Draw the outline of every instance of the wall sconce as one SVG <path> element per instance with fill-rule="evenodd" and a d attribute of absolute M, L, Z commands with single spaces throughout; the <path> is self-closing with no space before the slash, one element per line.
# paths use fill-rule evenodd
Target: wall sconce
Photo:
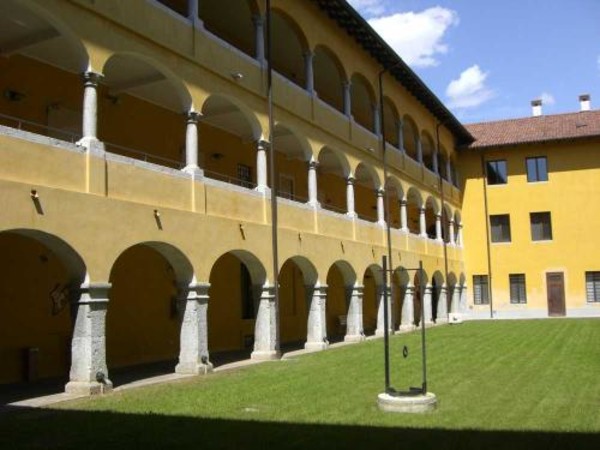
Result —
<path fill-rule="evenodd" d="M 240 223 L 239 225 L 239 229 L 243 240 L 247 239 L 246 238 L 245 231 L 245 227 L 244 225 Z"/>
<path fill-rule="evenodd" d="M 244 77 L 244 76 L 242 73 L 238 72 L 233 72 L 229 75 L 231 76 L 233 80 L 237 81 L 241 81 Z"/>
<path fill-rule="evenodd" d="M 39 195 L 37 191 L 38 190 L 32 189 L 30 192 L 30 194 L 31 198 L 35 200 L 39 199 Z"/>
<path fill-rule="evenodd" d="M 210 155 L 211 159 L 218 161 L 224 158 L 224 154 L 216 152 Z"/>
<path fill-rule="evenodd" d="M 23 93 L 9 88 L 4 90 L 3 95 L 6 100 L 13 102 L 17 102 L 23 100 L 26 96 L 27 95 Z"/>
<path fill-rule="evenodd" d="M 156 223 L 157 226 L 159 230 L 162 230 L 163 228 L 162 224 L 160 211 L 158 209 L 154 209 L 153 213 Z"/>
<path fill-rule="evenodd" d="M 158 217 L 159 219 L 161 215 L 158 209 L 154 209 L 154 217 L 158 219 Z"/>
<path fill-rule="evenodd" d="M 121 102 L 121 98 L 117 95 L 106 94 L 105 98 L 111 103 L 114 105 L 119 105 Z"/>
<path fill-rule="evenodd" d="M 37 213 L 40 215 L 44 215 L 43 206 L 42 208 L 38 191 L 36 189 L 32 189 L 30 192 L 30 197 L 32 200 Z"/>

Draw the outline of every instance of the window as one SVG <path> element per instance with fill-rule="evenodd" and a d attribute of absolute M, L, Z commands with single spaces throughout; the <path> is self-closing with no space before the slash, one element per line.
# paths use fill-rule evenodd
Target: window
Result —
<path fill-rule="evenodd" d="M 600 302 L 600 271 L 589 271 L 585 273 L 586 277 L 586 297 L 588 302 Z"/>
<path fill-rule="evenodd" d="M 535 182 L 546 181 L 548 180 L 547 165 L 547 161 L 546 157 L 533 157 L 529 158 L 526 158 L 527 180 L 529 182 Z"/>
<path fill-rule="evenodd" d="M 487 161 L 486 165 L 487 179 L 487 183 L 490 185 L 503 184 L 507 184 L 507 168 L 505 160 L 498 160 L 494 161 Z"/>
<path fill-rule="evenodd" d="M 478 305 L 482 305 L 489 304 L 489 299 L 488 276 L 486 275 L 473 275 L 473 286 L 474 304 Z"/>
<path fill-rule="evenodd" d="M 255 315 L 254 300 L 252 283 L 250 274 L 246 266 L 242 263 L 240 266 L 240 282 L 242 310 L 242 319 L 254 319 Z"/>
<path fill-rule="evenodd" d="M 551 216 L 550 212 L 539 212 L 535 213 L 530 213 L 531 237 L 533 241 L 552 240 Z"/>
<path fill-rule="evenodd" d="M 508 214 L 504 214 L 500 215 L 490 215 L 491 235 L 491 242 L 497 243 L 502 242 L 511 242 L 510 222 L 510 218 Z"/>
<path fill-rule="evenodd" d="M 240 186 L 250 188 L 254 187 L 252 181 L 252 172 L 250 167 L 246 165 L 242 164 L 237 164 L 237 177 L 240 182 Z"/>
<path fill-rule="evenodd" d="M 510 292 L 510 303 L 515 304 L 526 304 L 526 289 L 525 274 L 509 274 Z"/>

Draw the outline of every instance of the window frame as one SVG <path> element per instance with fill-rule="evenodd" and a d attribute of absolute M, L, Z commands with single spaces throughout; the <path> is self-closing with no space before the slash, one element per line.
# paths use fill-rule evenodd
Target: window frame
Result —
<path fill-rule="evenodd" d="M 508 176 L 507 163 L 506 159 L 498 159 L 496 160 L 488 160 L 485 162 L 486 180 L 487 185 L 502 185 L 507 184 L 508 180 Z M 503 174 L 498 170 L 499 166 L 503 168 Z M 498 179 L 494 178 L 491 178 L 491 176 L 498 177 L 502 175 L 504 176 Z M 489 170 L 494 165 L 493 171 Z"/>
<path fill-rule="evenodd" d="M 479 275 L 473 275 L 473 301 L 474 305 L 490 305 L 489 294 L 489 278 L 487 274 L 481 274 Z"/>
<path fill-rule="evenodd" d="M 510 273 L 509 276 L 509 288 L 510 304 L 527 304 L 527 296 L 526 277 L 526 273 Z M 513 290 L 517 290 L 516 295 L 517 296 L 513 296 L 514 292 Z"/>
<path fill-rule="evenodd" d="M 525 165 L 527 176 L 527 182 L 529 183 L 548 182 L 548 164 L 546 156 L 533 156 L 531 157 L 525 157 Z M 545 178 L 541 180 L 540 173 L 540 169 L 539 162 L 544 160 L 544 166 Z M 535 163 L 534 164 L 535 173 L 532 174 L 530 171 L 530 161 Z"/>
<path fill-rule="evenodd" d="M 551 211 L 540 211 L 538 212 L 529 212 L 530 220 L 530 227 L 531 241 L 535 242 L 553 241 L 552 220 Z M 538 222 L 534 223 L 534 217 L 542 217 L 547 216 L 548 220 L 548 223 Z M 534 231 L 534 226 L 539 225 L 541 226 L 541 237 L 536 238 Z M 548 236 L 544 232 L 545 228 L 548 232 Z"/>
<path fill-rule="evenodd" d="M 490 243 L 511 243 L 512 241 L 510 214 L 489 214 L 490 232 Z M 495 240 L 493 218 L 500 218 L 505 216 L 507 219 L 505 226 L 507 231 L 507 236 L 501 240 Z"/>
<path fill-rule="evenodd" d="M 585 271 L 585 282 L 586 302 L 591 304 L 600 303 L 600 271 Z M 592 295 L 594 297 L 590 300 L 590 289 L 589 285 L 591 281 L 592 285 L 592 289 L 593 293 Z M 592 281 L 589 280 L 590 276 L 592 277 Z"/>

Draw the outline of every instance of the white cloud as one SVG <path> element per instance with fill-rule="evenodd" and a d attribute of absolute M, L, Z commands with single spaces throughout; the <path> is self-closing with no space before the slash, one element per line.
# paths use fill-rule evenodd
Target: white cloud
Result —
<path fill-rule="evenodd" d="M 483 72 L 478 65 L 473 65 L 462 72 L 458 78 L 450 82 L 446 90 L 446 94 L 449 100 L 449 106 L 452 108 L 473 108 L 480 105 L 494 97 L 494 92 L 486 86 L 486 80 L 488 76 L 488 72 Z"/>
<path fill-rule="evenodd" d="M 385 8 L 383 0 L 349 0 L 349 3 L 358 11 L 362 14 L 368 16 L 377 16 L 383 14 L 385 10 Z"/>
<path fill-rule="evenodd" d="M 369 23 L 377 32 L 402 58 L 408 64 L 414 67 L 430 67 L 438 64 L 437 55 L 444 54 L 448 52 L 448 45 L 442 41 L 449 27 L 457 25 L 459 21 L 458 14 L 452 10 L 437 6 L 418 12 L 406 12 L 370 19 Z M 375 0 L 353 0 L 353 3 L 369 2 Z"/>
<path fill-rule="evenodd" d="M 538 98 L 541 99 L 543 104 L 546 105 L 554 105 L 555 103 L 555 99 L 553 95 L 547 92 L 542 92 Z"/>

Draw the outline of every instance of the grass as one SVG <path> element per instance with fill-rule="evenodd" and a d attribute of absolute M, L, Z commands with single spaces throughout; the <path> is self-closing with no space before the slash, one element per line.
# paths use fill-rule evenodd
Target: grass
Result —
<path fill-rule="evenodd" d="M 438 327 L 428 331 L 428 379 L 430 388 L 439 398 L 438 409 L 433 413 L 418 415 L 382 413 L 377 408 L 376 397 L 383 389 L 383 341 L 376 340 L 304 356 L 288 361 L 273 362 L 170 384 L 137 389 L 64 404 L 49 410 L 30 410 L 0 415 L 0 448 L 7 448 L 315 448 L 400 447 L 407 448 L 519 448 L 536 449 L 600 448 L 600 319 L 472 322 L 457 326 Z M 392 383 L 398 390 L 420 385 L 420 360 L 419 333 L 392 337 Z M 404 344 L 410 349 L 408 358 L 401 357 Z"/>

